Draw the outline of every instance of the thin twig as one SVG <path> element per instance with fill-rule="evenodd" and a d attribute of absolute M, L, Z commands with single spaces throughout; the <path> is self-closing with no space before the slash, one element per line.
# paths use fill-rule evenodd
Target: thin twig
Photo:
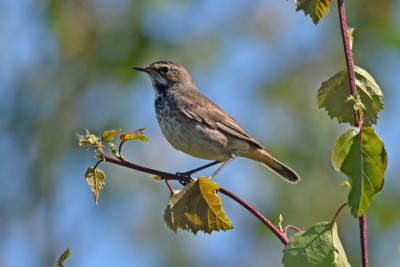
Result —
<path fill-rule="evenodd" d="M 280 232 L 278 228 L 276 227 L 267 219 L 250 205 L 246 202 L 231 192 L 224 188 L 220 187 L 219 188 L 219 192 L 226 195 L 237 202 L 249 211 L 254 215 L 262 222 L 280 239 L 284 245 L 287 245 L 289 242 L 288 238 L 285 233 Z"/>
<path fill-rule="evenodd" d="M 287 225 L 284 229 L 284 233 L 286 233 L 288 229 L 292 229 L 298 232 L 300 232 L 302 231 L 298 228 L 292 225 Z"/>
<path fill-rule="evenodd" d="M 365 267 L 369 266 L 368 261 L 367 240 L 366 221 L 366 215 L 364 214 L 363 216 L 359 217 L 360 239 L 361 241 L 362 261 L 362 265 Z"/>
<path fill-rule="evenodd" d="M 351 95 L 356 95 L 357 93 L 355 78 L 353 58 L 348 34 L 348 30 L 345 12 L 344 1 L 342 0 L 338 0 L 339 16 L 340 20 L 341 32 L 343 42 L 345 53 L 346 64 L 348 72 L 350 87 L 350 91 Z M 353 108 L 354 115 L 355 125 L 361 129 L 361 122 L 358 118 L 356 113 Z"/>
<path fill-rule="evenodd" d="M 100 163 L 105 161 L 104 158 L 100 160 L 95 164 L 96 165 L 92 168 L 96 169 Z"/>
<path fill-rule="evenodd" d="M 173 196 L 175 194 L 173 189 L 168 181 L 169 180 L 165 180 L 166 184 L 170 191 Z"/>
<path fill-rule="evenodd" d="M 338 0 L 339 17 L 340 19 L 341 31 L 345 52 L 346 63 L 349 77 L 350 87 L 350 91 L 352 95 L 355 95 L 357 92 L 355 80 L 354 67 L 353 59 L 348 35 L 347 30 L 347 25 L 345 13 L 344 0 Z M 363 267 L 368 267 L 368 258 L 367 241 L 366 222 L 366 218 L 365 214 L 360 217 L 359 216 L 360 235 L 361 249 L 362 257 L 362 261 Z M 361 131 L 362 128 L 362 121 L 358 117 L 353 107 L 354 116 L 355 124 Z M 360 131 L 360 139 L 361 137 L 361 133 Z"/>
<path fill-rule="evenodd" d="M 336 222 L 338 216 L 344 207 L 348 205 L 348 203 L 344 203 L 338 210 L 335 215 L 332 221 L 333 222 L 331 223 Z"/>
<path fill-rule="evenodd" d="M 108 155 L 99 147 L 96 147 L 97 151 L 103 156 L 104 160 L 105 161 L 122 166 L 137 170 L 143 172 L 151 174 L 160 176 L 164 179 L 173 180 L 177 180 L 181 179 L 181 178 L 174 174 L 169 173 L 160 171 L 142 166 L 132 163 L 128 161 L 114 158 Z"/>

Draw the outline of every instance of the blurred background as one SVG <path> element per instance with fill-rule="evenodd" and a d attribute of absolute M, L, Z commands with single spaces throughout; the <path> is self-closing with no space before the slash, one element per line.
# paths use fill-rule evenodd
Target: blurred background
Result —
<path fill-rule="evenodd" d="M 348 178 L 334 171 L 330 161 L 332 145 L 347 126 L 330 119 L 325 111 L 317 109 L 316 98 L 317 90 L 322 82 L 346 67 L 338 23 L 337 3 L 333 0 L 330 13 L 316 26 L 301 12 L 295 12 L 295 1 L 249 0 L 205 0 L 143 1 L 121 0 L 0 0 L 0 266 L 54 266 L 59 256 L 69 246 L 71 254 L 64 266 L 281 266 L 283 245 L 269 230 L 239 205 L 222 195 L 223 207 L 234 226 L 232 231 L 195 235 L 179 230 L 173 233 L 163 221 L 163 214 L 170 193 L 164 183 L 157 183 L 146 174 L 105 163 L 99 166 L 106 174 L 106 185 L 96 206 L 84 176 L 86 169 L 95 164 L 92 152 L 78 146 L 76 135 L 87 129 L 95 133 L 114 128 L 131 131 L 144 127 L 150 143 L 130 142 L 124 146 L 124 157 L 139 164 L 170 172 L 186 171 L 206 163 L 175 150 L 167 143 L 158 127 L 153 106 L 153 92 L 148 76 L 131 70 L 131 66 L 144 65 L 163 59 L 177 61 L 188 69 L 199 89 L 236 119 L 272 154 L 298 172 L 303 180 L 297 185 L 288 184 L 256 162 L 239 157 L 217 176 L 216 182 L 240 196 L 276 224 L 281 213 L 285 224 L 292 224 L 304 230 L 316 222 L 331 220 L 337 210 L 347 199 L 347 189 L 337 185 Z M 399 266 L 400 225 L 399 134 L 400 93 L 398 82 L 400 71 L 400 2 L 394 0 L 346 1 L 348 24 L 356 28 L 353 50 L 356 64 L 371 73 L 383 90 L 385 106 L 375 129 L 384 142 L 388 153 L 388 163 L 383 190 L 375 196 L 367 213 L 368 241 L 371 266 Z M 346 207 L 338 219 L 339 233 L 351 265 L 360 266 L 360 253 L 358 223 Z M 200 173 L 208 176 L 212 169 Z"/>

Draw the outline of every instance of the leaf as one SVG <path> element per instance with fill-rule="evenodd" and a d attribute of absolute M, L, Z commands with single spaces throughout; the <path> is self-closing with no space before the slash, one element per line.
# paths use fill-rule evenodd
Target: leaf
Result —
<path fill-rule="evenodd" d="M 90 134 L 90 133 L 87 129 L 85 135 L 78 135 L 79 137 L 79 146 L 81 146 L 85 143 L 87 143 L 87 148 L 88 150 L 91 146 L 98 147 L 102 145 L 99 142 L 99 138 L 94 135 L 95 134 Z"/>
<path fill-rule="evenodd" d="M 88 168 L 85 174 L 85 177 L 86 181 L 91 188 L 95 200 L 95 204 L 97 205 L 98 197 L 102 188 L 105 183 L 105 173 L 101 170 L 97 168 L 89 167 L 91 168 Z"/>
<path fill-rule="evenodd" d="M 351 184 L 351 188 L 348 196 L 348 200 L 352 215 L 358 217 L 364 214 L 368 208 L 373 195 L 380 191 L 384 182 L 384 174 L 387 164 L 387 156 L 385 148 L 382 142 L 375 132 L 373 128 L 368 127 L 364 128 L 360 132 L 358 128 L 354 127 L 349 127 L 339 138 L 335 144 L 332 153 L 332 163 L 335 169 L 340 172 L 346 174 Z"/>
<path fill-rule="evenodd" d="M 353 33 L 355 29 L 354 27 L 348 27 L 347 29 L 347 33 L 349 38 L 350 50 L 352 50 L 353 42 L 354 36 L 353 38 Z"/>
<path fill-rule="evenodd" d="M 114 143 L 110 142 L 109 141 L 109 146 L 111 151 L 115 158 L 120 158 L 120 156 L 118 152 L 116 151 L 116 147 Z"/>
<path fill-rule="evenodd" d="M 99 159 L 103 159 L 103 156 L 95 150 L 93 155 L 94 157 Z"/>
<path fill-rule="evenodd" d="M 146 128 L 142 128 L 138 130 L 133 132 L 123 133 L 125 134 L 120 134 L 119 137 L 122 143 L 128 140 L 133 139 L 139 140 L 145 142 L 150 140 L 141 132 Z"/>
<path fill-rule="evenodd" d="M 161 176 L 157 175 L 152 175 L 151 177 L 157 181 L 158 182 L 162 181 L 163 179 Z"/>
<path fill-rule="evenodd" d="M 363 114 L 363 126 L 370 126 L 377 123 L 378 116 L 378 112 L 383 109 L 383 94 L 376 82 L 368 72 L 359 67 L 354 67 L 358 96 L 351 96 L 350 92 L 350 88 L 347 70 L 342 71 L 329 79 L 323 82 L 318 91 L 317 102 L 319 108 L 323 107 L 328 111 L 328 115 L 332 118 L 337 118 L 339 123 L 346 122 L 354 125 L 354 116 L 352 104 L 356 104 L 357 108 L 362 108 Z"/>
<path fill-rule="evenodd" d="M 282 227 L 282 225 L 283 217 L 281 213 L 279 216 L 278 223 L 278 227 L 280 232 L 283 233 L 284 231 Z"/>
<path fill-rule="evenodd" d="M 349 182 L 347 181 L 343 181 L 343 182 L 339 184 L 339 186 L 347 188 L 347 189 L 351 189 L 351 186 Z"/>
<path fill-rule="evenodd" d="M 333 240 L 333 244 L 336 250 L 335 253 L 336 251 L 335 255 L 337 255 L 337 257 L 335 261 L 335 266 L 340 267 L 338 266 L 343 266 L 349 267 L 351 266 L 348 262 L 346 254 L 340 240 L 337 229 L 337 224 L 335 223 L 334 222 L 332 228 Z"/>
<path fill-rule="evenodd" d="M 323 15 L 327 14 L 328 11 L 331 3 L 331 0 L 296 0 L 296 11 L 303 10 L 306 16 L 309 15 L 312 19 L 314 23 L 315 24 L 319 24 L 318 23 L 322 18 Z"/>
<path fill-rule="evenodd" d="M 326 222 L 322 222 L 311 226 L 306 231 L 302 231 L 293 235 L 283 250 L 284 255 L 282 261 L 285 267 L 289 267 L 294 266 L 298 267 L 305 266 L 336 266 L 340 267 L 345 266 L 350 266 L 343 248 L 340 241 L 337 231 L 336 223 Z"/>
<path fill-rule="evenodd" d="M 196 234 L 199 230 L 211 234 L 210 232 L 222 230 L 224 231 L 232 229 L 232 224 L 226 216 L 222 208 L 220 198 L 216 193 L 219 187 L 215 183 L 203 176 L 200 176 L 199 179 L 195 179 L 176 194 L 170 197 L 164 216 L 164 220 L 171 229 L 176 232 L 178 227 L 184 230 L 190 231 Z"/>
<path fill-rule="evenodd" d="M 62 254 L 58 260 L 56 266 L 57 267 L 63 267 L 64 265 L 65 258 L 66 260 L 70 255 L 70 250 L 68 247 Z"/>
<path fill-rule="evenodd" d="M 113 140 L 116 133 L 120 132 L 121 130 L 122 129 L 118 129 L 114 130 L 109 130 L 102 132 L 101 137 L 101 141 L 104 142 L 109 142 Z"/>
<path fill-rule="evenodd" d="M 79 136 L 79 146 L 81 146 L 85 143 L 83 142 L 86 142 L 85 136 L 81 135 L 77 135 Z"/>

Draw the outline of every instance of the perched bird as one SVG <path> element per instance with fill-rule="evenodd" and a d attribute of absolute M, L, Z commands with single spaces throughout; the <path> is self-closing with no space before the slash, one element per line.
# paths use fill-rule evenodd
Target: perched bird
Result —
<path fill-rule="evenodd" d="M 237 156 L 245 157 L 260 162 L 288 181 L 295 183 L 300 180 L 299 176 L 292 170 L 274 158 L 264 150 L 262 145 L 254 139 L 231 117 L 213 102 L 199 92 L 187 70 L 179 64 L 169 61 L 158 61 L 144 67 L 133 67 L 133 69 L 147 73 L 151 80 L 155 94 L 155 111 L 162 132 L 170 144 L 176 149 L 195 157 L 216 161 L 184 174 L 190 174 L 223 161 L 224 163 L 210 178 L 214 177 L 217 173 Z"/>

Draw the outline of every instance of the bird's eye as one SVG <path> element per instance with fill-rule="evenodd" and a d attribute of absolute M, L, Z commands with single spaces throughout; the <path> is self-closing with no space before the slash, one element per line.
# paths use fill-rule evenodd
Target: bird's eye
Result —
<path fill-rule="evenodd" d="M 169 70 L 170 68 L 167 66 L 163 66 L 165 67 L 161 67 L 161 69 L 160 69 L 162 73 L 166 74 Z"/>

